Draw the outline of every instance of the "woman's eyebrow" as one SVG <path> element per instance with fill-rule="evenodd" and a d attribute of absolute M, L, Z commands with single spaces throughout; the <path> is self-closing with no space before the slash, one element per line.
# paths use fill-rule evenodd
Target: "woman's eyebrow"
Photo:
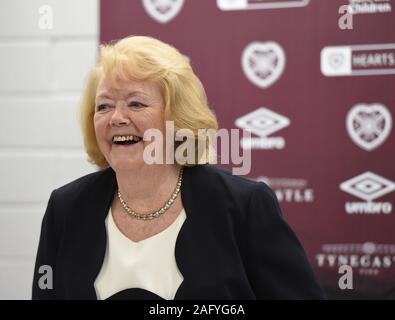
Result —
<path fill-rule="evenodd" d="M 95 97 L 97 98 L 95 99 L 100 98 L 105 98 L 112 99 L 112 98 L 109 94 L 105 93 L 101 93 Z"/>
<path fill-rule="evenodd" d="M 129 98 L 130 97 L 138 95 L 143 96 L 148 96 L 145 92 L 138 90 L 134 90 L 136 91 L 130 91 L 132 92 L 128 93 L 127 97 Z"/>
<path fill-rule="evenodd" d="M 130 92 L 126 95 L 126 98 L 128 98 L 139 95 L 139 96 L 143 96 L 147 97 L 148 95 L 144 92 L 139 90 L 135 90 Z M 112 99 L 112 96 L 109 94 L 105 92 L 101 93 L 100 93 L 95 97 L 98 98 L 105 98 Z"/>

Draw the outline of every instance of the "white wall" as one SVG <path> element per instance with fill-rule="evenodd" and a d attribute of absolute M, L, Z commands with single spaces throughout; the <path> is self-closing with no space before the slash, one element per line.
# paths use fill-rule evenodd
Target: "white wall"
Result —
<path fill-rule="evenodd" d="M 95 170 L 85 159 L 80 130 L 78 124 L 78 104 L 88 69 L 94 64 L 97 51 L 99 32 L 99 0 L 0 0 L 0 299 L 30 299 L 34 261 L 37 248 L 41 221 L 50 193 L 53 189 Z M 40 29 L 39 22 L 44 13 L 39 14 L 39 8 L 44 5 L 49 5 L 53 14 L 53 29 Z"/>

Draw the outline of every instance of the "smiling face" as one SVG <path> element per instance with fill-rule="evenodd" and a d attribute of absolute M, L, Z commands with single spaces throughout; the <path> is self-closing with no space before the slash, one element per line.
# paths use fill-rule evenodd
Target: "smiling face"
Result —
<path fill-rule="evenodd" d="M 135 170 L 145 165 L 143 158 L 144 148 L 152 142 L 142 140 L 145 130 L 153 128 L 158 129 L 164 134 L 164 104 L 159 85 L 156 83 L 144 81 L 116 80 L 118 88 L 115 89 L 103 76 L 98 84 L 95 101 L 94 125 L 97 142 L 100 149 L 110 166 L 116 171 Z"/>

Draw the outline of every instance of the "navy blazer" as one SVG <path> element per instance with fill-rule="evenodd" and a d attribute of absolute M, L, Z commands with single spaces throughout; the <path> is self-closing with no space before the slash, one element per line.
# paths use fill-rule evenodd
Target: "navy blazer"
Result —
<path fill-rule="evenodd" d="M 314 276 L 303 249 L 295 234 L 283 219 L 275 194 L 263 182 L 257 182 L 233 175 L 229 171 L 208 165 L 185 167 L 181 191 L 182 202 L 187 216 L 176 240 L 175 255 L 178 267 L 184 279 L 176 294 L 174 299 L 322 299 L 324 295 Z M 111 167 L 80 178 L 52 192 L 42 223 L 41 233 L 37 255 L 33 282 L 32 299 L 96 299 L 94 283 L 103 263 L 106 247 L 106 239 L 105 219 L 109 211 L 117 186 L 115 174 Z M 116 299 L 162 299 L 155 294 L 141 288 L 129 288 L 110 297 Z M 53 289 L 40 289 L 38 284 L 41 276 L 38 269 L 43 265 L 50 265 L 53 270 Z"/>

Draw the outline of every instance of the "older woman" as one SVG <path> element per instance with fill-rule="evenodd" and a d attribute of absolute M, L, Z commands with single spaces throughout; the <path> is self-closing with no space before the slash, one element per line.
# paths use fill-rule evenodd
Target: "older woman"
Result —
<path fill-rule="evenodd" d="M 175 131 L 186 128 L 194 131 L 196 142 L 198 129 L 217 129 L 216 117 L 209 108 L 203 87 L 187 61 L 175 48 L 149 37 L 133 36 L 102 47 L 99 61 L 92 71 L 82 100 L 81 117 L 85 145 L 89 160 L 103 170 L 82 177 L 52 192 L 43 220 L 33 283 L 33 299 L 40 299 L 239 299 L 290 298 L 323 298 L 322 292 L 317 284 L 302 247 L 293 232 L 283 219 L 275 195 L 266 185 L 235 176 L 226 171 L 207 164 L 191 166 L 182 165 L 178 162 L 148 164 L 143 155 L 150 142 L 143 138 L 147 129 L 157 129 L 166 138 L 164 121 L 174 121 Z M 201 163 L 202 158 L 196 153 L 196 163 Z M 52 272 L 46 275 L 43 266 Z"/>

